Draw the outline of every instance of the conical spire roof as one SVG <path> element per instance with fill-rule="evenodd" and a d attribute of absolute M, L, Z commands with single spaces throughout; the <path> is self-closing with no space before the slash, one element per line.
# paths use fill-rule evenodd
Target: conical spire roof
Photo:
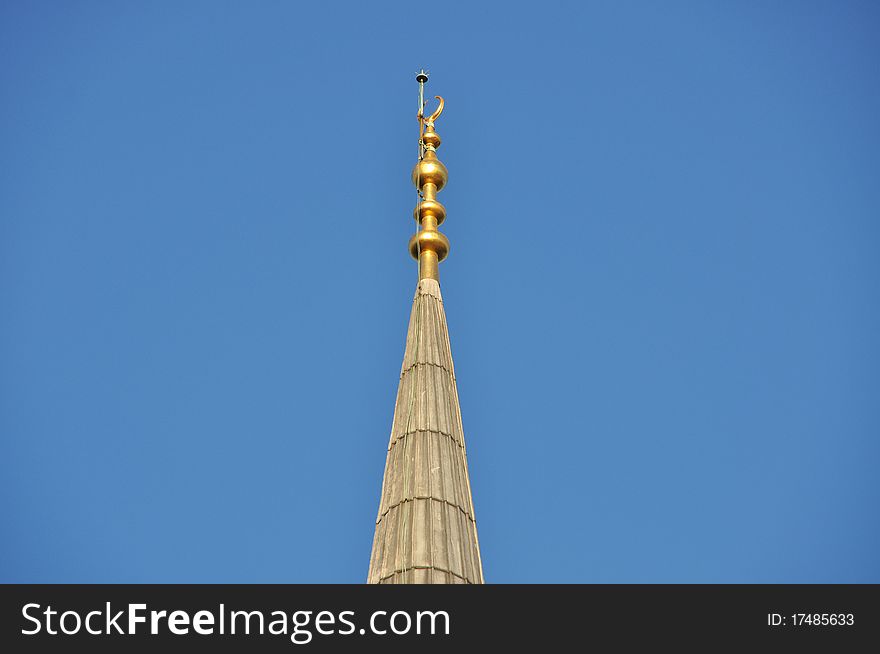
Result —
<path fill-rule="evenodd" d="M 435 279 L 425 278 L 419 281 L 413 302 L 390 439 L 367 583 L 484 583 L 467 465 L 463 430 L 447 326 L 439 284 Z"/>
<path fill-rule="evenodd" d="M 450 242 L 438 229 L 445 219 L 447 211 L 435 196 L 445 186 L 449 173 L 435 153 L 442 142 L 433 125 L 443 111 L 444 101 L 438 95 L 439 107 L 429 116 L 425 116 L 424 85 L 429 76 L 422 70 L 416 77 L 419 84 L 419 158 L 412 175 L 419 199 L 414 214 L 420 228 L 408 243 L 411 255 L 418 261 L 419 279 L 412 308 L 389 445 L 368 577 L 368 583 L 484 583 L 468 472 L 461 416 L 446 320 L 439 285 L 439 265 L 448 255 Z"/>

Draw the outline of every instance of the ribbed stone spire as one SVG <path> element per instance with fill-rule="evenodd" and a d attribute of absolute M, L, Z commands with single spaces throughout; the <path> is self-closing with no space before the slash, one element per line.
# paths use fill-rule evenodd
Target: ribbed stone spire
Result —
<path fill-rule="evenodd" d="M 449 252 L 449 241 L 436 228 L 445 220 L 446 210 L 436 199 L 436 193 L 446 184 L 448 173 L 435 154 L 441 142 L 433 126 L 443 109 L 442 97 L 438 108 L 429 118 L 424 116 L 423 87 L 428 75 L 423 70 L 418 74 L 420 139 L 419 160 L 413 172 L 413 180 L 419 190 L 419 202 L 413 215 L 421 228 L 408 244 L 412 255 L 419 263 L 419 279 L 411 314 L 388 451 L 367 583 L 484 583 L 469 480 L 462 423 L 446 320 L 439 284 L 439 264 Z"/>
<path fill-rule="evenodd" d="M 418 284 L 413 304 L 396 403 L 370 565 L 368 583 L 483 583 L 483 579 L 459 404 L 446 321 L 439 284 L 435 279 L 421 279 Z"/>

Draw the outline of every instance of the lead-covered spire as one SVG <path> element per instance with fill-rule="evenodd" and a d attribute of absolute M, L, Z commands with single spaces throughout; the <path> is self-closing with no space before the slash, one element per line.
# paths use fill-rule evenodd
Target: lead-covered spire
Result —
<path fill-rule="evenodd" d="M 421 194 L 415 214 L 421 229 L 410 242 L 410 250 L 419 261 L 420 277 L 414 297 L 402 364 L 368 574 L 368 583 L 481 584 L 483 577 L 458 394 L 444 307 L 437 275 L 438 264 L 450 250 L 447 239 L 436 230 L 445 217 L 445 208 L 434 198 L 447 180 L 447 171 L 435 156 L 441 140 L 434 130 L 434 121 L 441 114 L 443 102 L 429 118 L 423 116 L 424 103 L 420 92 L 420 159 L 412 175 Z M 428 77 L 423 71 L 418 78 L 421 88 Z"/>

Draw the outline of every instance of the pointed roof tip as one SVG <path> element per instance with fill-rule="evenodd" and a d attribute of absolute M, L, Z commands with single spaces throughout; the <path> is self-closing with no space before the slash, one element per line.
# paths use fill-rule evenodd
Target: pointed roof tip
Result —
<path fill-rule="evenodd" d="M 416 294 L 431 295 L 435 297 L 442 302 L 442 297 L 439 280 L 431 278 L 423 278 L 417 283 Z"/>
<path fill-rule="evenodd" d="M 419 158 L 412 175 L 419 197 L 414 216 L 420 228 L 410 240 L 409 251 L 418 262 L 419 278 L 413 299 L 390 436 L 368 575 L 368 583 L 417 583 L 480 584 L 484 582 L 468 469 L 462 422 L 447 325 L 440 288 L 438 267 L 449 251 L 449 240 L 437 229 L 446 217 L 445 209 L 435 196 L 445 185 L 449 173 L 435 153 L 442 142 L 433 125 L 443 110 L 444 100 L 438 96 L 439 106 L 429 117 L 425 117 L 424 85 L 429 75 L 423 68 L 415 77 L 419 84 Z"/>
<path fill-rule="evenodd" d="M 447 325 L 438 282 L 434 279 L 420 279 L 417 286 L 412 308 L 386 461 L 384 476 L 367 583 L 484 583 L 467 463 L 464 436 Z"/>

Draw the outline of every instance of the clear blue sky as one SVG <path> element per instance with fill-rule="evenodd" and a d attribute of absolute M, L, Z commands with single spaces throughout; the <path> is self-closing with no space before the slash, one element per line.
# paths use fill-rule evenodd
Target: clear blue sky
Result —
<path fill-rule="evenodd" d="M 364 582 L 416 270 L 406 251 L 416 194 L 408 178 L 417 150 L 415 70 L 430 68 L 429 92 L 448 100 L 438 127 L 451 180 L 442 194 L 452 251 L 440 275 L 456 363 L 485 576 L 491 582 L 880 582 L 880 225 L 880 11 L 873 2 L 570 2 L 433 4 L 429 3 L 77 2 L 3 3 L 0 27 L 0 582 Z"/>

